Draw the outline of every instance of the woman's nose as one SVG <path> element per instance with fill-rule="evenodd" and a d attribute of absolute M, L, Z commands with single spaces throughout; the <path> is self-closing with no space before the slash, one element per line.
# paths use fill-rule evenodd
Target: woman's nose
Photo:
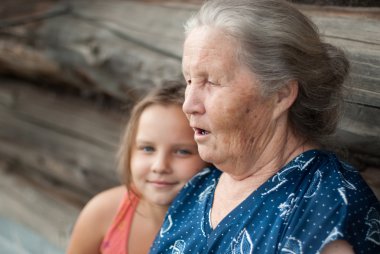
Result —
<path fill-rule="evenodd" d="M 194 85 L 188 85 L 186 88 L 185 95 L 185 99 L 182 108 L 184 113 L 188 115 L 199 114 L 205 113 L 204 112 L 204 106 L 202 100 L 202 91 Z"/>
<path fill-rule="evenodd" d="M 160 174 L 164 173 L 168 173 L 171 171 L 170 166 L 170 160 L 167 155 L 162 153 L 163 154 L 158 154 L 156 155 L 152 164 L 151 168 L 154 173 L 158 173 Z"/>

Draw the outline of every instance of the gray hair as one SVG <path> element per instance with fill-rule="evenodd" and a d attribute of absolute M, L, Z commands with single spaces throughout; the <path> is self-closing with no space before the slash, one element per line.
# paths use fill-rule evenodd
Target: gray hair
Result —
<path fill-rule="evenodd" d="M 349 63 L 343 52 L 330 44 L 322 42 L 316 27 L 309 19 L 289 3 L 279 0 L 211 0 L 205 2 L 198 13 L 189 19 L 185 25 L 186 35 L 190 33 L 192 29 L 203 26 L 208 26 L 220 29 L 229 37 L 237 41 L 238 45 L 236 55 L 239 61 L 249 67 L 261 83 L 263 96 L 268 96 L 285 85 L 291 80 L 296 80 L 299 85 L 299 94 L 289 113 L 289 119 L 296 134 L 318 143 L 323 144 L 326 137 L 334 133 L 339 117 L 342 98 L 343 83 L 349 71 Z"/>

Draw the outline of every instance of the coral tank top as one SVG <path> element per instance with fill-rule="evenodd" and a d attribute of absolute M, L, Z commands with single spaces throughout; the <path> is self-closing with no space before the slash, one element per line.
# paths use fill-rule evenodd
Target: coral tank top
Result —
<path fill-rule="evenodd" d="M 100 250 L 102 254 L 127 254 L 128 250 L 127 245 L 131 226 L 133 217 L 134 214 L 139 201 L 138 197 L 131 192 L 129 193 L 127 192 L 124 197 L 122 201 L 115 217 L 112 223 L 107 231 L 105 236 L 101 244 Z"/>

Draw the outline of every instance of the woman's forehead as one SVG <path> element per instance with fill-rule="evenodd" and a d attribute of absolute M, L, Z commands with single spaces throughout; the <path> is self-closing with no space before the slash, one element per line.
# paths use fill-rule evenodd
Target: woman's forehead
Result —
<path fill-rule="evenodd" d="M 236 41 L 231 37 L 226 35 L 222 29 L 211 27 L 204 26 L 202 27 L 196 28 L 191 31 L 186 38 L 184 44 L 184 49 L 193 48 L 201 48 L 205 50 L 217 50 L 223 48 L 232 48 L 230 49 L 236 48 Z"/>
<path fill-rule="evenodd" d="M 225 36 L 220 30 L 213 28 L 206 29 L 196 29 L 191 32 L 185 42 L 184 46 L 182 66 L 184 73 L 191 71 L 210 69 L 216 69 L 222 71 L 233 68 L 233 66 L 237 64 L 236 56 L 236 52 L 233 40 Z"/>

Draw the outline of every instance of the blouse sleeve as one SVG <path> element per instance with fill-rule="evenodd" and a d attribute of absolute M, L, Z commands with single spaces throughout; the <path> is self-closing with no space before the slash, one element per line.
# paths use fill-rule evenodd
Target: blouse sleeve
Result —
<path fill-rule="evenodd" d="M 282 250 L 295 251 L 291 253 L 319 253 L 327 243 L 340 239 L 348 241 L 354 248 L 355 253 L 380 253 L 380 215 L 379 203 L 374 195 L 367 185 L 358 173 L 354 174 L 345 174 L 346 169 L 335 171 L 339 173 L 333 174 L 320 175 L 317 191 L 306 193 L 300 198 L 296 197 L 291 201 L 293 213 L 289 213 L 288 221 L 281 238 L 281 242 L 279 248 Z M 335 185 L 323 184 L 327 182 L 335 182 Z"/>

